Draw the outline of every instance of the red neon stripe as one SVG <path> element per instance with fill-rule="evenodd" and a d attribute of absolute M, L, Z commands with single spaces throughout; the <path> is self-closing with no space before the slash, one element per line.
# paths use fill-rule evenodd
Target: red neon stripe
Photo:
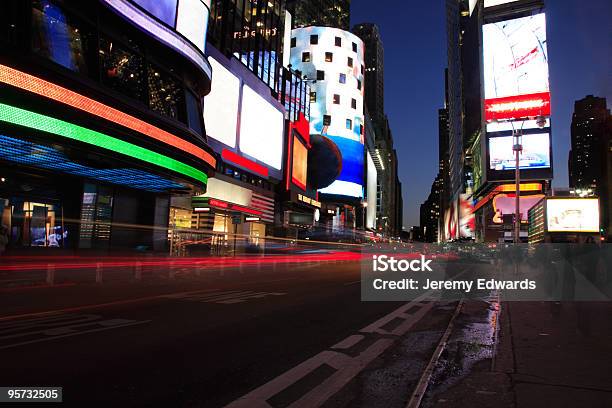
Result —
<path fill-rule="evenodd" d="M 505 119 L 516 119 L 528 117 L 543 116 L 549 116 L 551 112 L 550 105 L 550 93 L 548 92 L 522 95 L 500 98 L 485 99 L 485 119 L 489 121 Z"/>
<path fill-rule="evenodd" d="M 222 158 L 225 160 L 233 163 L 247 169 L 252 172 L 260 175 L 264 177 L 268 177 L 268 168 L 255 162 L 245 158 L 227 149 L 223 149 L 222 154 Z"/>
<path fill-rule="evenodd" d="M 133 116 L 129 115 L 109 106 L 50 82 L 4 65 L 0 65 L 0 82 L 19 88 L 64 104 L 123 126 L 188 153 L 204 161 L 214 168 L 217 160 L 209 153 L 203 149 L 170 133 L 148 123 Z"/>

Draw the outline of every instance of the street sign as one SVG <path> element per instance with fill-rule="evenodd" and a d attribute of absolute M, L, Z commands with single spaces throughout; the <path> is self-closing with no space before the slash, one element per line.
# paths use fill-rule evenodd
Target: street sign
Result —
<path fill-rule="evenodd" d="M 232 224 L 236 225 L 239 224 L 243 223 L 244 221 L 242 213 L 232 213 Z"/>

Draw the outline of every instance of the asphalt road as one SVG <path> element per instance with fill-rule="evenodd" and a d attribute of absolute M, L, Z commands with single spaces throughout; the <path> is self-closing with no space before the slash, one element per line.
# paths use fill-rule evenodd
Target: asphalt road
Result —
<path fill-rule="evenodd" d="M 258 271 L 255 266 L 218 274 L 166 283 L 74 286 L 1 292 L 0 333 L 0 386 L 63 386 L 64 400 L 70 406 L 122 406 L 209 407 L 224 406 L 341 341 L 405 304 L 393 302 L 360 302 L 359 267 L 355 264 L 298 265 Z M 279 401 L 275 406 L 287 406 L 287 402 Z M 63 309 L 53 314 L 39 313 Z"/>

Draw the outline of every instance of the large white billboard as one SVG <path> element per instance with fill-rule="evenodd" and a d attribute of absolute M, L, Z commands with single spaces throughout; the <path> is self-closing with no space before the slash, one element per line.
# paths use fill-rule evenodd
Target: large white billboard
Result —
<path fill-rule="evenodd" d="M 587 232 L 598 233 L 600 227 L 599 222 L 600 218 L 599 209 L 599 200 L 596 198 L 591 199 L 573 198 L 565 199 L 547 199 L 546 206 L 547 226 L 548 232 Z"/>
<path fill-rule="evenodd" d="M 240 90 L 240 80 L 216 60 L 209 56 L 209 61 L 211 65 L 213 74 L 210 93 L 204 99 L 204 117 L 207 136 L 219 141 L 228 146 L 234 148 L 236 147 L 236 136 Z"/>
<path fill-rule="evenodd" d="M 522 137 L 522 145 L 523 149 L 519 157 L 519 167 L 521 170 L 534 169 L 547 169 L 551 167 L 550 148 L 550 133 L 539 133 L 537 134 L 527 134 Z M 491 170 L 496 170 L 500 171 L 507 170 L 516 170 L 516 164 L 515 153 L 513 149 L 514 140 L 513 136 L 506 136 L 502 137 L 493 137 L 489 139 L 489 165 Z"/>
<path fill-rule="evenodd" d="M 239 138 L 240 151 L 276 169 L 280 170 L 282 166 L 284 128 L 284 114 L 247 85 L 243 86 L 242 106 L 240 118 L 240 140 Z"/>
<path fill-rule="evenodd" d="M 550 115 L 550 104 L 546 20 L 544 12 L 535 15 L 483 25 L 483 47 L 485 102 L 485 114 L 486 120 L 513 119 L 531 116 Z"/>

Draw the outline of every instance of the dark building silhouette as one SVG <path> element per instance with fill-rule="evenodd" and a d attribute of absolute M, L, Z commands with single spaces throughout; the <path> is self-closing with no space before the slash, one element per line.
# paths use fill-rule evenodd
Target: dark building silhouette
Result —
<path fill-rule="evenodd" d="M 287 9 L 292 15 L 293 27 L 318 26 L 326 26 L 338 28 L 349 31 L 350 27 L 350 0 L 287 0 Z"/>
<path fill-rule="evenodd" d="M 353 26 L 352 32 L 364 41 L 365 51 L 365 101 L 375 123 L 379 124 L 384 121 L 384 50 L 378 26 L 371 23 L 364 23 Z"/>
<path fill-rule="evenodd" d="M 587 195 L 592 194 L 601 198 L 601 225 L 605 235 L 610 236 L 611 209 L 610 200 L 612 175 L 611 150 L 611 116 L 610 111 L 607 107 L 606 99 L 589 95 L 583 99 L 576 101 L 571 126 L 571 148 L 569 156 L 569 177 L 570 187 L 578 193 Z"/>

